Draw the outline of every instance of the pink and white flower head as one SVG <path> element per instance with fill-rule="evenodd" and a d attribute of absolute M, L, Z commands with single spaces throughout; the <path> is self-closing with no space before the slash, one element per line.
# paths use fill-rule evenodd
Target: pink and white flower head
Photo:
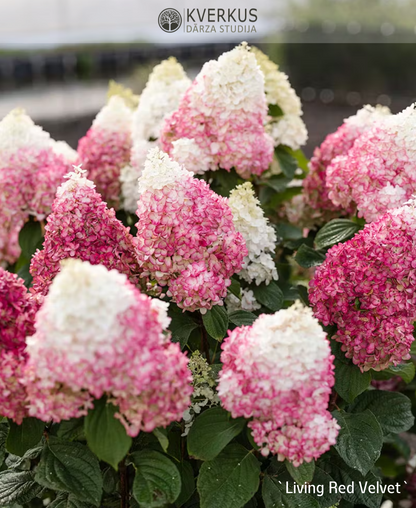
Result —
<path fill-rule="evenodd" d="M 0 262 L 14 263 L 21 252 L 18 243 L 18 234 L 24 223 L 31 214 L 41 221 L 49 214 L 56 190 L 62 181 L 64 176 L 71 167 L 70 149 L 62 150 L 62 142 L 56 142 L 40 127 L 34 124 L 30 117 L 22 110 L 16 108 L 0 122 Z"/>
<path fill-rule="evenodd" d="M 144 89 L 138 107 L 133 115 L 133 122 L 132 133 L 133 143 L 130 163 L 122 168 L 120 177 L 123 202 L 123 208 L 130 213 L 135 213 L 139 197 L 138 182 L 143 170 L 148 151 L 157 144 L 163 122 L 166 116 L 176 110 L 183 95 L 191 83 L 182 67 L 173 56 L 168 59 L 163 61 L 154 68 Z"/>
<path fill-rule="evenodd" d="M 239 276 L 248 282 L 254 282 L 258 285 L 264 282 L 268 285 L 273 279 L 277 280 L 278 276 L 275 264 L 273 258 L 277 240 L 275 231 L 264 214 L 259 201 L 256 197 L 251 183 L 247 182 L 232 190 L 230 194 L 229 203 L 233 216 L 233 220 L 235 228 L 244 238 L 248 251 L 248 255 L 244 258 L 243 269 L 239 272 Z"/>
<path fill-rule="evenodd" d="M 333 324 L 337 325 L 337 332 L 332 338 L 341 343 L 346 356 L 364 372 L 370 369 L 381 370 L 401 363 L 410 357 L 409 353 L 413 338 L 413 324 L 416 318 L 416 202 L 413 201 L 407 205 L 387 213 L 378 220 L 368 225 L 353 238 L 345 243 L 336 245 L 329 250 L 323 264 L 316 269 L 315 275 L 310 284 L 310 292 L 309 296 L 316 317 L 325 325 Z"/>
<path fill-rule="evenodd" d="M 122 97 L 116 95 L 111 97 L 108 103 L 99 112 L 87 134 L 79 141 L 78 150 L 81 162 L 88 173 L 88 177 L 96 184 L 98 192 L 102 195 L 104 200 L 111 206 L 118 207 L 120 195 L 120 172 L 122 167 L 129 163 L 131 146 L 132 116 L 132 111 L 126 104 Z"/>
<path fill-rule="evenodd" d="M 29 413 L 45 421 L 58 420 L 85 415 L 94 398 L 99 400 L 103 395 L 119 408 L 118 416 L 130 436 L 136 436 L 141 430 L 148 432 L 159 426 L 165 426 L 174 420 L 181 419 L 183 411 L 189 406 L 191 391 L 191 374 L 187 367 L 187 358 L 180 350 L 179 344 L 171 344 L 164 328 L 169 321 L 167 317 L 167 304 L 157 302 L 142 294 L 119 272 L 78 260 L 68 260 L 63 263 L 62 269 L 55 279 L 36 318 L 36 333 L 27 340 L 28 361 L 25 380 L 30 402 Z"/>
<path fill-rule="evenodd" d="M 132 282 L 137 282 L 139 269 L 135 257 L 134 240 L 129 231 L 116 217 L 114 209 L 108 209 L 101 197 L 95 190 L 95 184 L 84 176 L 86 172 L 79 167 L 75 167 L 74 171 L 66 176 L 67 180 L 59 188 L 45 230 L 45 237 L 43 250 L 36 252 L 31 261 L 30 271 L 33 277 L 33 291 L 43 294 L 47 293 L 50 284 L 60 269 L 60 261 L 67 258 L 77 258 L 95 264 L 103 264 L 109 269 L 113 268 L 127 275 Z"/>
<path fill-rule="evenodd" d="M 179 307 L 189 310 L 208 309 L 217 304 L 222 305 L 222 300 L 226 295 L 231 276 L 241 270 L 244 256 L 248 255 L 243 237 L 235 230 L 232 214 L 226 199 L 215 194 L 204 181 L 194 178 L 192 174 L 171 159 L 157 148 L 153 148 L 149 153 L 142 176 L 139 181 L 140 198 L 137 211 L 139 219 L 137 226 L 137 258 L 145 277 L 150 281 L 156 281 L 159 286 L 167 286 L 168 294 Z"/>
<path fill-rule="evenodd" d="M 159 64 L 155 66 L 142 93 L 138 107 L 133 116 L 133 138 L 143 139 L 148 141 L 155 140 L 159 138 L 163 122 L 166 116 L 177 109 L 182 98 L 191 83 L 182 66 L 174 57 L 170 57 Z"/>
<path fill-rule="evenodd" d="M 26 405 L 26 393 L 24 387 L 20 382 L 26 358 L 25 350 L 26 344 L 26 337 L 34 332 L 34 323 L 36 308 L 25 287 L 22 279 L 0 268 L 0 414 L 14 420 L 19 424 L 27 414 Z"/>
<path fill-rule="evenodd" d="M 302 110 L 301 102 L 295 91 L 291 86 L 287 75 L 279 70 L 278 65 L 272 61 L 261 51 L 257 48 L 252 48 L 259 66 L 265 77 L 265 91 L 267 104 L 279 106 L 284 116 L 276 117 L 268 116 L 267 129 L 273 138 L 275 146 L 282 144 L 290 147 L 295 151 L 307 142 L 308 135 L 306 127 L 301 117 L 303 113 Z"/>
<path fill-rule="evenodd" d="M 164 150 L 185 164 L 188 169 L 198 173 L 221 168 L 228 170 L 234 167 L 243 178 L 247 178 L 252 174 L 260 175 L 268 169 L 273 157 L 273 140 L 265 131 L 264 125 L 267 117 L 267 106 L 264 91 L 264 77 L 257 64 L 256 58 L 247 45 L 243 44 L 220 56 L 218 60 L 205 63 L 201 71 L 183 97 L 177 111 L 168 116 L 162 129 L 161 145 Z M 182 138 L 186 138 L 194 143 L 201 161 L 197 164 L 187 144 L 173 146 L 173 142 Z M 191 156 L 188 163 L 187 154 Z"/>
<path fill-rule="evenodd" d="M 368 223 L 375 220 L 388 210 L 403 205 L 413 194 L 416 190 L 416 174 L 414 170 L 416 162 L 416 142 L 414 135 L 416 124 L 416 103 L 398 114 L 386 117 L 384 121 L 374 124 L 371 129 L 357 139 L 347 156 L 340 156 L 333 160 L 327 169 L 327 186 L 329 190 L 329 197 L 335 205 L 345 207 L 355 204 L 357 208 L 359 216 L 365 218 Z"/>
<path fill-rule="evenodd" d="M 306 203 L 315 210 L 332 211 L 346 210 L 348 213 L 353 211 L 353 207 L 349 202 L 344 204 L 336 203 L 332 201 L 328 194 L 329 191 L 327 183 L 327 169 L 335 158 L 339 156 L 346 156 L 358 138 L 374 126 L 380 125 L 390 114 L 389 108 L 382 106 L 373 107 L 367 104 L 354 115 L 346 119 L 342 125 L 333 133 L 328 135 L 320 146 L 315 148 L 313 156 L 310 161 L 309 166 L 310 172 L 303 182 L 304 189 L 305 193 Z"/>
<path fill-rule="evenodd" d="M 333 357 L 325 334 L 311 310 L 296 302 L 293 306 L 272 315 L 263 314 L 250 326 L 245 326 L 234 329 L 223 342 L 221 358 L 223 365 L 219 378 L 218 392 L 223 406 L 235 417 L 253 418 L 249 424 L 255 441 L 261 447 L 263 456 L 269 453 L 277 455 L 279 460 L 288 460 L 296 466 L 317 458 L 335 444 L 339 427 L 327 410 L 329 398 L 334 381 Z"/>

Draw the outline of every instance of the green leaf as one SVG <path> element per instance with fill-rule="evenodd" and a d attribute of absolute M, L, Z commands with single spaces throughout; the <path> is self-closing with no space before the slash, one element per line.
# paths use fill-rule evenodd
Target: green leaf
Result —
<path fill-rule="evenodd" d="M 263 283 L 258 286 L 252 285 L 251 290 L 252 288 L 256 300 L 269 309 L 275 312 L 281 309 L 283 305 L 284 299 L 283 293 L 279 287 L 276 283 L 272 281 L 267 285 Z"/>
<path fill-rule="evenodd" d="M 227 332 L 229 320 L 227 312 L 223 306 L 215 305 L 202 316 L 204 326 L 209 335 L 220 342 L 225 336 Z"/>
<path fill-rule="evenodd" d="M 350 239 L 361 229 L 362 229 L 360 225 L 347 219 L 333 219 L 322 227 L 318 232 L 315 238 L 315 243 L 318 249 L 327 248 Z"/>
<path fill-rule="evenodd" d="M 229 314 L 229 321 L 235 325 L 238 326 L 248 326 L 252 325 L 255 320 L 258 319 L 256 315 L 250 312 L 242 310 L 238 310 Z"/>
<path fill-rule="evenodd" d="M 134 463 L 137 468 L 133 485 L 133 496 L 139 504 L 141 508 L 158 508 L 175 502 L 181 491 L 181 477 L 177 468 L 173 462 L 161 453 L 153 450 L 148 449 L 142 451 L 133 453 L 132 458 Z"/>
<path fill-rule="evenodd" d="M 61 421 L 58 428 L 57 433 L 58 437 L 68 441 L 79 440 L 85 440 L 84 422 L 84 418 L 71 418 L 73 419 Z"/>
<path fill-rule="evenodd" d="M 41 454 L 43 446 L 38 446 L 27 450 L 25 454 L 21 457 L 13 454 L 8 454 L 6 461 L 6 465 L 8 469 L 21 470 L 30 470 L 30 461 L 39 457 Z"/>
<path fill-rule="evenodd" d="M 132 444 L 132 438 L 127 435 L 125 428 L 119 420 L 114 417 L 118 410 L 113 404 L 107 402 L 105 398 L 95 401 L 93 409 L 89 411 L 85 419 L 84 427 L 88 446 L 95 455 L 100 459 L 111 465 L 117 471 L 119 462 L 125 457 Z"/>
<path fill-rule="evenodd" d="M 0 472 L 0 506 L 6 506 L 15 503 L 23 504 L 27 503 L 39 494 L 42 489 L 42 487 L 35 482 L 33 471 L 23 471 L 17 472 L 13 470 L 8 470 Z"/>
<path fill-rule="evenodd" d="M 11 420 L 9 420 L 9 427 L 10 425 L 9 433 L 7 438 L 6 447 L 9 452 L 20 457 L 24 455 L 26 451 L 35 446 L 40 442 L 45 427 L 45 423 L 35 418 L 25 418 L 20 426 Z"/>
<path fill-rule="evenodd" d="M 292 150 L 291 152 L 297 161 L 298 167 L 303 170 L 305 176 L 308 172 L 308 162 L 309 162 L 307 158 L 303 152 L 301 148 L 297 150 Z"/>
<path fill-rule="evenodd" d="M 284 114 L 281 108 L 276 104 L 269 104 L 268 109 L 268 115 L 274 117 L 280 117 Z"/>
<path fill-rule="evenodd" d="M 241 287 L 240 282 L 236 279 L 232 277 L 231 280 L 231 284 L 228 288 L 228 292 L 234 295 L 238 298 L 241 299 Z"/>
<path fill-rule="evenodd" d="M 200 495 L 200 508 L 241 508 L 253 497 L 259 487 L 260 464 L 253 454 L 239 444 L 231 444 L 224 449 L 216 458 L 211 461 L 204 462 L 201 467 L 197 483 L 197 487 Z"/>
<path fill-rule="evenodd" d="M 305 306 L 310 306 L 309 298 L 308 293 L 308 288 L 302 285 L 298 284 L 296 287 L 296 289 L 302 302 L 303 302 Z"/>
<path fill-rule="evenodd" d="M 209 180 L 212 176 L 212 182 L 210 185 L 213 191 L 222 196 L 228 197 L 231 191 L 238 185 L 244 182 L 244 181 L 236 172 L 233 168 L 229 171 L 228 171 L 221 168 L 214 172 L 209 172 L 207 176 Z"/>
<path fill-rule="evenodd" d="M 306 493 L 294 493 L 294 486 L 296 485 L 287 473 L 280 475 L 266 475 L 263 480 L 262 493 L 263 500 L 266 508 L 282 507 L 289 508 L 319 508 L 320 506 L 318 501 L 310 495 Z"/>
<path fill-rule="evenodd" d="M 373 466 L 375 462 L 379 457 L 383 443 L 383 435 L 382 430 L 377 420 L 371 411 L 368 410 L 362 413 L 351 414 L 334 410 L 333 414 L 341 428 L 337 440 L 335 447 L 337 451 L 347 465 L 357 470 L 365 476 Z"/>
<path fill-rule="evenodd" d="M 19 244 L 21 248 L 22 253 L 25 258 L 30 259 L 36 250 L 42 240 L 43 236 L 41 228 L 40 222 L 32 220 L 27 221 L 19 233 Z"/>
<path fill-rule="evenodd" d="M 325 471 L 319 467 L 315 467 L 315 473 L 313 479 L 310 483 L 315 486 L 315 492 L 311 492 L 311 495 L 316 499 L 317 499 L 321 508 L 328 508 L 334 506 L 341 499 L 341 494 L 334 492 L 330 489 L 330 482 L 334 481 L 332 477 Z"/>
<path fill-rule="evenodd" d="M 166 453 L 169 446 L 169 440 L 167 434 L 167 430 L 161 427 L 154 429 L 153 434 L 155 435 L 159 442 L 164 452 Z"/>
<path fill-rule="evenodd" d="M 282 238 L 284 240 L 299 240 L 303 238 L 303 234 L 302 229 L 292 225 L 290 224 L 280 223 L 276 225 L 276 229 L 278 236 Z"/>
<path fill-rule="evenodd" d="M 305 268 L 309 268 L 313 267 L 318 266 L 324 262 L 325 258 L 325 254 L 314 249 L 303 243 L 298 250 L 295 256 L 295 260 L 301 267 Z"/>
<path fill-rule="evenodd" d="M 48 505 L 48 508 L 89 508 L 94 506 L 88 503 L 81 502 L 71 494 L 59 494 L 54 501 Z"/>
<path fill-rule="evenodd" d="M 184 312 L 175 305 L 171 303 L 169 306 L 168 314 L 171 319 L 171 324 L 170 322 L 169 329 L 172 334 L 172 341 L 180 343 L 182 350 L 186 345 L 190 335 L 192 331 L 198 327 L 198 323 L 193 320 L 189 312 Z"/>
<path fill-rule="evenodd" d="M 196 418 L 190 430 L 187 443 L 189 455 L 201 460 L 212 460 L 223 450 L 228 443 L 242 431 L 246 423 L 244 418 L 233 419 L 228 412 L 218 406 L 205 411 Z"/>
<path fill-rule="evenodd" d="M 391 366 L 383 371 L 382 372 L 393 376 L 397 376 L 401 377 L 406 384 L 408 384 L 414 379 L 415 375 L 415 365 L 411 361 L 406 363 L 400 364 L 396 366 Z"/>
<path fill-rule="evenodd" d="M 332 457 L 331 461 L 328 465 L 328 468 L 333 479 L 339 485 L 346 486 L 346 492 L 342 494 L 342 498 L 354 505 L 364 505 L 370 508 L 380 508 L 382 496 L 382 494 L 374 494 L 369 492 L 368 486 L 371 485 L 377 486 L 382 480 L 371 471 L 364 476 L 357 471 L 348 466 L 338 457 Z M 362 493 L 360 486 L 360 481 L 363 486 L 367 481 L 367 488 Z M 351 489 L 351 485 L 354 487 Z"/>
<path fill-rule="evenodd" d="M 297 161 L 283 146 L 279 146 L 275 149 L 275 153 L 281 169 L 284 174 L 285 175 L 290 178 L 293 178 L 298 165 Z"/>
<path fill-rule="evenodd" d="M 26 288 L 30 288 L 33 280 L 33 278 L 30 272 L 30 261 L 26 261 L 25 257 L 21 256 L 18 261 L 18 264 L 22 263 L 20 268 L 18 269 L 17 273 L 18 277 L 24 280 L 24 285 L 25 283 Z"/>
<path fill-rule="evenodd" d="M 42 452 L 41 459 L 36 471 L 36 481 L 45 487 L 58 491 L 70 493 L 78 500 L 88 502 L 95 506 L 99 506 L 102 493 L 103 482 L 98 460 L 86 446 L 76 442 L 65 442 L 56 437 L 50 436 Z"/>
<path fill-rule="evenodd" d="M 337 392 L 346 402 L 351 403 L 356 397 L 367 389 L 370 384 L 372 378 L 370 372 L 361 373 L 359 368 L 351 363 L 349 364 L 343 362 L 337 359 L 334 360 L 335 369 L 335 389 Z"/>
<path fill-rule="evenodd" d="M 266 180 L 264 180 L 264 185 L 268 186 L 269 187 L 275 191 L 279 193 L 285 191 L 288 185 L 292 180 L 292 178 L 284 176 L 285 175 L 275 175 L 273 176 L 272 176 Z"/>
<path fill-rule="evenodd" d="M 182 461 L 177 466 L 180 473 L 181 479 L 181 490 L 180 494 L 175 503 L 178 508 L 187 502 L 194 492 L 196 487 L 195 482 L 194 475 L 192 467 L 190 463 L 186 461 Z"/>
<path fill-rule="evenodd" d="M 287 470 L 293 479 L 300 485 L 311 482 L 314 476 L 315 468 L 315 463 L 316 462 L 312 461 L 308 463 L 304 462 L 299 467 L 294 467 L 292 463 L 286 460 L 285 463 Z"/>
<path fill-rule="evenodd" d="M 396 392 L 390 392 L 378 390 L 373 390 L 362 393 L 350 407 L 350 412 L 359 413 L 368 410 L 372 412 L 378 421 L 385 435 L 386 434 L 397 434 L 408 430 L 414 425 L 414 417 L 412 413 L 412 408 L 410 399 L 404 394 Z"/>

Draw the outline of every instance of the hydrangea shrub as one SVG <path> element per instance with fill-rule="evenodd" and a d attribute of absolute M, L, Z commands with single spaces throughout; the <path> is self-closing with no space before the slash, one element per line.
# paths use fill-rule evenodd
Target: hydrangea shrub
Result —
<path fill-rule="evenodd" d="M 263 52 L 244 43 L 205 65 L 192 83 L 177 60 L 171 58 L 155 67 L 140 98 L 112 82 L 108 99 L 76 151 L 53 139 L 19 110 L 0 121 L 0 411 L 0 505 L 9 508 L 173 507 L 177 508 L 380 507 L 383 501 L 414 503 L 416 454 L 412 442 L 415 375 L 413 342 L 416 313 L 416 202 L 411 198 L 413 190 L 412 157 L 414 106 L 395 116 L 382 107 L 366 106 L 317 147 L 309 164 L 300 148 L 307 140 L 301 104 L 286 75 Z M 350 489 L 329 489 L 331 482 Z"/>

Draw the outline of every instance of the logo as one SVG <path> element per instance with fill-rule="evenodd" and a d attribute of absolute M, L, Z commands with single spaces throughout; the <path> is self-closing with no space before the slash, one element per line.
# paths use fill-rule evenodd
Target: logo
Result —
<path fill-rule="evenodd" d="M 180 14 L 177 10 L 172 8 L 168 8 L 163 10 L 159 15 L 158 19 L 158 23 L 160 27 L 164 32 L 171 33 L 176 32 L 180 27 L 182 23 L 182 18 Z"/>

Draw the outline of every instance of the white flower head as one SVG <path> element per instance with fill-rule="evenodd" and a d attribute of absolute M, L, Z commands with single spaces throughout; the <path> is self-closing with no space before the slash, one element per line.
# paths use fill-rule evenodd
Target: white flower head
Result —
<path fill-rule="evenodd" d="M 249 282 L 255 281 L 258 286 L 262 282 L 270 283 L 271 280 L 278 278 L 277 271 L 272 256 L 275 250 L 277 240 L 275 231 L 266 218 L 258 200 L 255 196 L 253 188 L 251 183 L 247 182 L 230 191 L 229 205 L 233 214 L 233 220 L 236 230 L 241 233 L 246 243 L 248 254 L 244 260 L 243 270 L 238 274 L 245 280 Z"/>
<path fill-rule="evenodd" d="M 278 105 L 285 115 L 290 114 L 298 116 L 302 116 L 302 111 L 301 102 L 295 91 L 291 86 L 287 75 L 279 70 L 277 64 L 270 60 L 267 55 L 266 55 L 257 48 L 253 48 L 252 50 L 256 57 L 259 66 L 265 77 L 265 91 L 268 104 Z"/>
<path fill-rule="evenodd" d="M 250 335 L 249 346 L 245 352 L 246 358 L 251 356 L 256 359 L 257 369 L 263 369 L 269 372 L 274 372 L 273 378 L 288 385 L 280 388 L 284 390 L 295 389 L 308 380 L 311 370 L 326 370 L 327 361 L 330 354 L 330 347 L 325 333 L 310 308 L 303 306 L 298 300 L 290 308 L 281 310 L 273 314 L 263 314 L 253 323 Z M 286 375 L 281 375 L 282 371 Z"/>
<path fill-rule="evenodd" d="M 257 64 L 256 58 L 245 42 L 230 51 L 222 54 L 217 61 L 210 61 L 205 64 L 196 79 L 201 85 L 201 90 L 204 94 L 199 98 L 203 103 L 205 94 L 209 96 L 209 104 L 225 107 L 225 111 L 234 110 L 255 111 L 259 106 L 259 102 L 266 105 L 264 93 L 264 77 Z M 195 94 L 198 95 L 198 87 L 196 87 Z"/>
<path fill-rule="evenodd" d="M 169 114 L 176 110 L 183 95 L 191 83 L 181 65 L 173 56 L 168 59 L 163 61 L 154 68 L 144 89 L 137 109 L 134 114 L 133 126 L 133 138 L 140 138 L 148 140 L 158 139 L 164 118 Z"/>
<path fill-rule="evenodd" d="M 275 147 L 281 144 L 288 146 L 294 150 L 297 150 L 306 143 L 308 137 L 308 133 L 305 125 L 301 117 L 293 114 L 287 114 L 268 124 L 268 130 L 274 141 Z"/>
<path fill-rule="evenodd" d="M 378 121 L 383 120 L 386 116 L 390 116 L 391 112 L 389 108 L 385 106 L 377 105 L 374 107 L 370 105 L 366 105 L 357 111 L 357 113 L 345 119 L 343 122 L 351 127 L 356 127 L 360 129 L 370 126 L 374 123 Z"/>
<path fill-rule="evenodd" d="M 106 131 L 115 132 L 126 132 L 131 133 L 132 125 L 132 120 L 133 114 L 131 109 L 126 104 L 122 97 L 115 95 L 110 98 L 108 102 L 100 111 L 97 115 L 92 124 L 93 128 L 98 128 Z"/>
<path fill-rule="evenodd" d="M 21 109 L 14 109 L 0 121 L 0 159 L 2 159 L 11 153 L 23 148 L 38 150 L 49 148 L 54 143 L 50 137 L 49 133 L 45 132 L 41 127 L 36 125 L 30 117 Z"/>
<path fill-rule="evenodd" d="M 192 174 L 176 162 L 170 159 L 168 155 L 156 147 L 149 151 L 143 172 L 139 180 L 139 195 L 140 195 L 149 190 L 159 190 L 169 185 L 172 185 L 181 180 L 186 179 L 192 179 Z"/>
<path fill-rule="evenodd" d="M 122 328 L 118 317 L 135 303 L 133 288 L 127 282 L 127 277 L 115 270 L 109 270 L 102 265 L 95 265 L 79 260 L 71 259 L 63 261 L 61 270 L 55 278 L 37 316 L 36 327 L 37 333 L 27 340 L 28 353 L 32 358 L 36 356 L 39 348 L 37 336 L 40 332 L 42 338 L 41 351 L 48 350 L 58 352 L 65 352 L 65 357 L 69 363 L 77 363 L 83 360 L 92 361 L 96 353 L 100 351 L 112 350 L 113 342 L 115 338 L 120 336 Z"/>

